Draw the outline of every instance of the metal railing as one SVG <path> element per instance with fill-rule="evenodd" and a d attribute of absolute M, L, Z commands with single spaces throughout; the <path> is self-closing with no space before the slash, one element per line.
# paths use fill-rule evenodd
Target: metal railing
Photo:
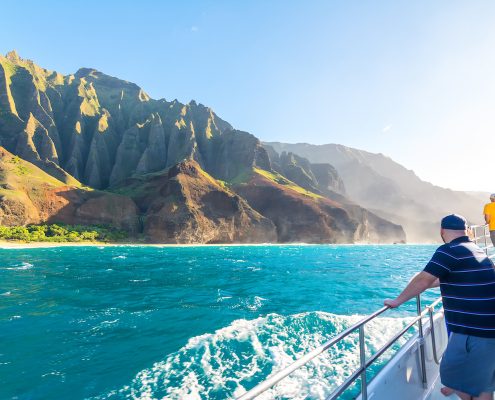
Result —
<path fill-rule="evenodd" d="M 366 375 L 367 369 L 384 353 L 416 324 L 418 324 L 418 341 L 420 353 L 421 377 L 423 385 L 426 389 L 427 385 L 423 325 L 423 318 L 428 314 L 430 318 L 430 329 L 435 362 L 439 363 L 436 346 L 433 321 L 434 307 L 441 303 L 441 298 L 436 299 L 432 304 L 422 310 L 420 296 L 416 296 L 417 314 L 407 325 L 367 360 L 366 358 L 365 325 L 390 308 L 385 306 L 364 318 L 330 340 L 311 351 L 280 371 L 271 376 L 244 394 L 237 398 L 237 400 L 248 400 L 253 399 L 262 393 L 269 389 L 296 370 L 305 365 L 310 361 L 320 355 L 351 334 L 358 330 L 359 334 L 359 352 L 360 366 L 341 384 L 327 397 L 327 400 L 335 400 L 358 379 L 361 378 L 360 393 L 363 400 L 368 400 L 368 393 L 367 389 L 368 383 Z"/>
<path fill-rule="evenodd" d="M 443 355 L 439 357 L 438 354 L 436 342 L 436 337 L 434 321 L 434 307 L 441 302 L 441 297 L 434 302 L 429 306 L 427 308 L 429 316 L 430 326 L 430 330 L 432 346 L 432 350 L 434 361 L 437 365 L 440 365 L 441 359 Z"/>
<path fill-rule="evenodd" d="M 495 248 L 491 241 L 489 227 L 487 223 L 483 225 L 470 225 L 471 238 L 476 244 L 482 248 L 490 259 L 495 257 L 495 253 L 490 254 L 490 249 Z"/>

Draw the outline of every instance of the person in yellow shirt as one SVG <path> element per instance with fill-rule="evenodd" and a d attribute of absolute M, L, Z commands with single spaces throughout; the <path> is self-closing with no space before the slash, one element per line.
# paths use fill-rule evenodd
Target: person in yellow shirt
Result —
<path fill-rule="evenodd" d="M 484 207 L 484 211 L 483 211 L 486 223 L 489 225 L 490 237 L 493 245 L 495 246 L 495 193 L 491 193 L 490 198 L 491 202 L 485 205 Z"/>

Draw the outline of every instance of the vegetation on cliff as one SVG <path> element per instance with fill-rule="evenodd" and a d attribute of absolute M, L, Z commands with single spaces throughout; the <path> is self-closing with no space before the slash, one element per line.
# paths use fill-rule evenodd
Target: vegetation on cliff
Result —
<path fill-rule="evenodd" d="M 11 240 L 27 242 L 120 242 L 129 238 L 128 232 L 110 227 L 100 226 L 65 225 L 57 224 L 43 224 L 41 225 L 15 226 L 0 226 L 0 240 Z"/>

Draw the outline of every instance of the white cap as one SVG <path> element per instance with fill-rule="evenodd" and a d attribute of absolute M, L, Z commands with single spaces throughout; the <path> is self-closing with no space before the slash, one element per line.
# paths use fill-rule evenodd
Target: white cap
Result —
<path fill-rule="evenodd" d="M 490 199 L 495 199 L 495 193 L 493 193 L 490 195 Z"/>

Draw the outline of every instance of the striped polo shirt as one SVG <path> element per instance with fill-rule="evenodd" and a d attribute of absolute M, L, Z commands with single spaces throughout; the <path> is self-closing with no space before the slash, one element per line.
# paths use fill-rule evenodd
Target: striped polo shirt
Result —
<path fill-rule="evenodd" d="M 446 321 L 449 331 L 474 336 L 495 338 L 495 271 L 493 263 L 486 255 L 484 251 L 471 241 L 467 236 L 463 236 L 439 247 L 423 270 L 439 278 Z"/>

